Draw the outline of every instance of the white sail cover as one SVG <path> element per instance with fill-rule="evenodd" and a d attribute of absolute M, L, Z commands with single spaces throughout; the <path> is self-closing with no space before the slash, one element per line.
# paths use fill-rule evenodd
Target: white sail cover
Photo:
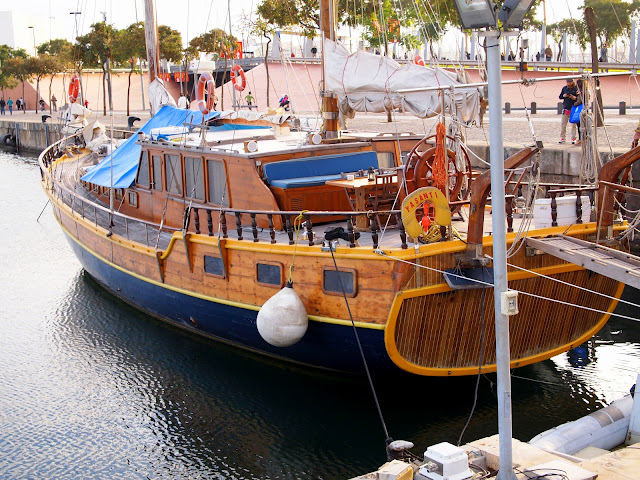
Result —
<path fill-rule="evenodd" d="M 156 77 L 150 84 L 148 88 L 149 99 L 151 111 L 151 115 L 155 115 L 163 106 L 168 105 L 176 108 L 176 102 L 166 89 L 162 80 Z"/>
<path fill-rule="evenodd" d="M 362 51 L 350 54 L 342 44 L 325 39 L 324 44 L 325 78 L 325 89 L 337 95 L 340 117 L 353 118 L 356 112 L 384 112 L 393 109 L 411 113 L 420 118 L 432 117 L 440 113 L 442 101 L 438 90 L 407 93 L 399 93 L 398 90 L 442 86 L 461 86 L 466 82 L 463 74 L 457 75 L 439 68 L 429 68 L 411 63 L 402 65 L 389 57 L 367 53 Z M 455 112 L 460 120 L 466 123 L 478 120 L 480 108 L 480 94 L 478 88 L 454 88 Z M 451 105 L 451 89 L 446 89 L 445 100 L 448 109 Z"/>

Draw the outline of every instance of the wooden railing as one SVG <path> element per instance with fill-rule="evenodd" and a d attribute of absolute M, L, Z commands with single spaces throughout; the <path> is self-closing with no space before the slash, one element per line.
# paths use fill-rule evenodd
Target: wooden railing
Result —
<path fill-rule="evenodd" d="M 227 208 L 216 208 L 199 206 L 190 208 L 185 224 L 190 227 L 192 219 L 196 235 L 203 233 L 201 227 L 202 223 L 201 214 L 205 215 L 208 235 L 212 236 L 218 233 L 213 224 L 213 214 L 218 216 L 222 238 L 228 238 L 230 229 L 228 223 L 227 216 L 232 216 L 235 220 L 236 239 L 244 240 L 243 216 L 249 216 L 251 220 L 251 237 L 254 243 L 261 241 L 256 219 L 258 215 L 266 216 L 268 223 L 268 238 L 271 244 L 277 243 L 273 219 L 281 215 L 290 246 L 295 243 L 295 218 L 301 215 L 304 220 L 301 225 L 307 237 L 308 245 L 313 246 L 318 235 L 313 228 L 314 218 L 325 217 L 329 215 L 343 217 L 347 225 L 346 232 L 350 248 L 355 248 L 357 238 L 356 217 L 363 216 L 368 217 L 372 242 L 374 250 L 379 248 L 379 236 L 378 217 L 385 218 L 392 214 L 398 225 L 393 229 L 399 233 L 401 249 L 408 249 L 407 236 L 402 223 L 400 210 L 361 212 L 306 211 L 302 212 L 294 211 L 271 211 L 243 210 Z M 358 232 L 362 235 L 367 232 Z"/>

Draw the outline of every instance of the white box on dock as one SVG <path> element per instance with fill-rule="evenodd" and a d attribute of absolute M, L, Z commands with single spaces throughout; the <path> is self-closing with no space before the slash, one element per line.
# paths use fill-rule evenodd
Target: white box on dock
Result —
<path fill-rule="evenodd" d="M 570 225 L 576 223 L 577 218 L 576 211 L 576 205 L 577 195 L 570 196 L 556 197 L 557 211 L 557 225 Z M 536 199 L 533 210 L 534 216 L 534 224 L 535 228 L 546 228 L 552 226 L 551 203 L 551 198 L 544 198 L 540 199 Z M 582 208 L 582 222 L 586 223 L 590 221 L 591 207 L 589 196 L 581 196 Z"/>

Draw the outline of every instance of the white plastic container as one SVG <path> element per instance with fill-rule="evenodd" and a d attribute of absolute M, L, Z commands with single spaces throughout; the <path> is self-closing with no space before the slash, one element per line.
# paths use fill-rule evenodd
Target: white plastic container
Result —
<path fill-rule="evenodd" d="M 557 225 L 570 225 L 576 223 L 577 218 L 576 213 L 576 202 L 577 196 L 572 196 L 556 197 L 557 211 Z M 533 210 L 534 214 L 534 224 L 535 228 L 546 228 L 552 226 L 551 203 L 551 198 L 544 198 L 540 199 L 536 199 Z M 581 196 L 582 206 L 582 222 L 586 223 L 590 221 L 591 207 L 589 196 Z"/>

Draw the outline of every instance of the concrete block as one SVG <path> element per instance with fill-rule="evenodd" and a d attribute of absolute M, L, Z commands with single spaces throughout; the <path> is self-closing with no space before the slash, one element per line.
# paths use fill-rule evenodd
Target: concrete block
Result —
<path fill-rule="evenodd" d="M 519 467 L 544 463 L 552 461 L 558 458 L 554 455 L 532 446 L 527 443 L 512 439 L 512 455 L 514 467 Z M 495 435 L 467 444 L 469 446 L 482 451 L 486 454 L 487 464 L 488 468 L 496 470 L 499 469 L 499 436 Z"/>
<path fill-rule="evenodd" d="M 524 474 L 523 478 L 557 478 L 558 474 L 565 473 L 567 480 L 595 480 L 598 476 L 598 474 L 562 460 L 554 460 L 546 463 L 527 467 L 522 469 Z"/>

